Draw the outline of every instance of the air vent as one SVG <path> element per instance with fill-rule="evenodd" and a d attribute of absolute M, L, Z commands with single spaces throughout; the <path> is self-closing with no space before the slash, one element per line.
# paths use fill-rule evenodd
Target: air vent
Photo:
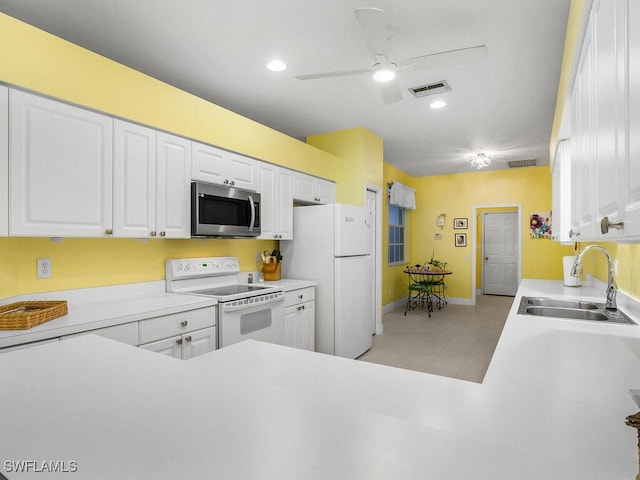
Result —
<path fill-rule="evenodd" d="M 446 92 L 451 90 L 451 88 L 445 80 L 441 80 L 443 81 L 435 82 L 430 84 L 409 88 L 409 91 L 416 97 L 420 97 Z"/>
<path fill-rule="evenodd" d="M 536 166 L 537 164 L 537 159 L 526 159 L 528 160 L 509 161 L 508 163 L 510 168 L 516 168 L 525 167 Z"/>

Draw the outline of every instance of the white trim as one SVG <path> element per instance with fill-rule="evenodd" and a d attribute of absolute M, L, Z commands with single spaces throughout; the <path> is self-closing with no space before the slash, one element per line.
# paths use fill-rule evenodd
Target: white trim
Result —
<path fill-rule="evenodd" d="M 375 329 L 376 335 L 383 334 L 382 313 L 381 307 L 382 303 L 382 214 L 382 187 L 366 183 L 364 191 L 365 201 L 366 206 L 366 196 L 367 190 L 374 192 L 376 196 L 375 214 L 376 220 L 375 244 L 376 258 L 374 259 L 376 271 L 375 303 L 374 301 Z"/>
<path fill-rule="evenodd" d="M 478 209 L 497 208 L 503 208 L 508 207 L 513 208 L 517 208 L 518 218 L 518 268 L 517 281 L 519 286 L 522 276 L 522 203 L 491 203 L 489 204 L 481 204 L 473 205 L 472 228 L 471 232 L 472 238 L 472 256 L 473 254 L 471 273 L 471 291 L 472 295 L 470 305 L 476 305 L 477 289 L 476 283 L 477 265 L 477 221 Z"/>

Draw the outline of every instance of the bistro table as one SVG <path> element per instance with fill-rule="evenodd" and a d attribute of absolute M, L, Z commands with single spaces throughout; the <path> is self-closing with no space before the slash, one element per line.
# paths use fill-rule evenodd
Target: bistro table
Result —
<path fill-rule="evenodd" d="M 452 271 L 431 268 L 423 266 L 407 267 L 403 272 L 409 276 L 407 302 L 404 314 L 413 309 L 426 306 L 430 317 L 435 305 L 438 309 L 442 309 L 447 303 L 445 293 L 444 277 L 448 275 L 452 275 Z"/>

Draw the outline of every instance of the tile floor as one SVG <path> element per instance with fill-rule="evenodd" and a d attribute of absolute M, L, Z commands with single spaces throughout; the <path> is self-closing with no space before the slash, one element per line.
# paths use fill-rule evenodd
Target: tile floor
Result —
<path fill-rule="evenodd" d="M 435 310 L 429 319 L 426 309 L 417 308 L 404 315 L 404 306 L 384 315 L 382 320 L 385 333 L 373 337 L 373 347 L 359 358 L 360 360 L 450 377 L 481 383 L 488 367 L 513 301 L 515 297 L 483 295 L 478 295 L 476 306 L 468 306 L 448 304 L 441 310 Z"/>

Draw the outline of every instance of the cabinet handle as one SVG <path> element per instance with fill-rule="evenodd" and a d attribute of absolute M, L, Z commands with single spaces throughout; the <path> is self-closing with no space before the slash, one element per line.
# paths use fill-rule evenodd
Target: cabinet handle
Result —
<path fill-rule="evenodd" d="M 229 184 L 229 180 L 227 179 L 225 179 L 223 183 L 226 185 Z"/>
<path fill-rule="evenodd" d="M 188 321 L 183 321 L 179 324 L 183 327 L 186 327 L 188 325 Z"/>
<path fill-rule="evenodd" d="M 300 306 L 296 309 L 299 311 L 304 310 L 305 308 L 305 306 L 303 305 L 301 306 Z"/>
<path fill-rule="evenodd" d="M 182 345 L 183 341 L 182 339 L 178 339 L 177 341 L 176 339 L 176 344 L 178 345 Z"/>
<path fill-rule="evenodd" d="M 155 237 L 156 235 L 156 231 L 151 231 L 150 234 L 150 236 Z"/>
<path fill-rule="evenodd" d="M 606 216 L 602 218 L 600 226 L 601 226 L 601 233 L 603 234 L 607 234 L 610 228 L 612 228 L 622 230 L 624 227 L 624 222 L 622 221 L 615 223 L 610 222 L 607 216 Z"/>
<path fill-rule="evenodd" d="M 190 342 L 192 341 L 192 337 L 191 336 L 187 336 L 186 338 L 185 336 L 185 340 L 186 342 Z"/>
<path fill-rule="evenodd" d="M 303 299 L 304 298 L 303 294 L 300 294 L 298 297 L 299 299 Z"/>
<path fill-rule="evenodd" d="M 113 233 L 113 229 L 106 229 L 105 232 L 106 235 L 112 235 Z"/>
<path fill-rule="evenodd" d="M 161 231 L 159 235 L 160 237 L 164 237 L 166 236 L 166 232 L 165 231 Z"/>
<path fill-rule="evenodd" d="M 230 182 L 230 186 L 231 184 L 232 186 L 236 184 L 235 183 L 233 180 Z"/>

